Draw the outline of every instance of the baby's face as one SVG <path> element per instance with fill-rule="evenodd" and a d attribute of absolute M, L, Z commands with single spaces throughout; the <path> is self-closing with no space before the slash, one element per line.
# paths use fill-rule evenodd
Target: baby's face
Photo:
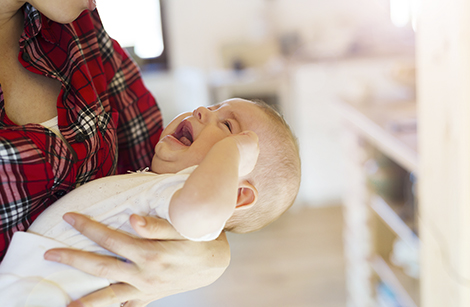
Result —
<path fill-rule="evenodd" d="M 175 173 L 191 166 L 200 164 L 200 163 L 214 144 L 226 137 L 247 130 L 253 130 L 262 140 L 269 119 L 265 112 L 252 102 L 241 99 L 230 99 L 216 105 L 208 107 L 200 107 L 192 112 L 183 113 L 172 120 L 162 133 L 161 138 L 155 148 L 155 154 L 152 161 L 151 170 L 157 173 Z"/>

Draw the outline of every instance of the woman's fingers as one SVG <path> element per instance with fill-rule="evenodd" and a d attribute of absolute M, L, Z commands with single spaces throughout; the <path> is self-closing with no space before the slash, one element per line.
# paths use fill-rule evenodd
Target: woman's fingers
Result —
<path fill-rule="evenodd" d="M 130 222 L 132 227 L 138 234 L 144 238 L 150 239 L 167 240 L 175 240 L 184 239 L 173 227 L 169 222 L 163 219 L 149 216 L 142 216 L 134 214 L 130 216 Z"/>
<path fill-rule="evenodd" d="M 139 305 L 136 301 L 134 304 L 131 300 L 138 296 L 139 293 L 140 292 L 133 287 L 127 284 L 117 283 L 101 289 L 96 291 L 77 300 L 70 303 L 67 307 L 97 307 L 108 306 L 112 304 L 120 304 L 125 302 L 129 302 L 123 306 L 129 307 L 134 306 L 144 306 L 143 304 Z"/>
<path fill-rule="evenodd" d="M 107 250 L 128 259 L 132 252 L 132 248 L 134 248 L 138 240 L 128 234 L 112 229 L 101 223 L 95 221 L 82 214 L 69 212 L 64 215 L 64 220 L 85 236 Z"/>
<path fill-rule="evenodd" d="M 80 250 L 61 248 L 57 249 L 53 249 L 49 250 L 44 254 L 44 258 L 47 260 L 58 262 L 71 266 L 89 274 L 96 276 L 113 280 L 125 281 L 128 282 L 131 278 L 131 276 L 135 275 L 138 270 L 134 264 L 132 263 L 121 260 L 115 257 L 92 253 Z M 122 276 L 128 276 L 127 280 L 122 280 Z"/>
<path fill-rule="evenodd" d="M 93 275 L 121 282 L 102 289 L 86 296 L 69 306 L 93 307 L 125 302 L 127 307 L 143 307 L 150 302 L 169 295 L 206 286 L 216 280 L 226 269 L 230 260 L 230 249 L 224 233 L 216 240 L 207 242 L 194 242 L 186 240 L 181 240 L 181 236 L 176 233 L 167 221 L 150 217 L 131 216 L 131 224 L 142 236 L 159 240 L 135 237 L 109 228 L 82 215 L 70 213 L 63 216 L 73 227 L 98 244 L 116 254 L 124 257 L 131 262 L 126 262 L 111 256 L 70 249 L 54 249 L 47 251 L 44 258 L 66 264 Z"/>

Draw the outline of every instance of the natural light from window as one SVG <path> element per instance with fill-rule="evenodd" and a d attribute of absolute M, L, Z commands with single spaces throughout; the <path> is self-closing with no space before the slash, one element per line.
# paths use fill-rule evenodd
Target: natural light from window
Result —
<path fill-rule="evenodd" d="M 97 6 L 104 26 L 106 30 L 111 37 L 119 42 L 122 47 L 134 47 L 135 54 L 141 58 L 152 58 L 160 56 L 164 49 L 161 20 L 160 7 L 160 0 L 140 0 L 131 2 L 127 0 L 97 0 Z"/>

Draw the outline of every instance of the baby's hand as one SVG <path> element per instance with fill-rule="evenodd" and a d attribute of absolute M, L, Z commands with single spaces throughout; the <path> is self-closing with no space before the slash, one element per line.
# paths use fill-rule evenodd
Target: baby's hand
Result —
<path fill-rule="evenodd" d="M 240 133 L 232 136 L 236 141 L 239 150 L 240 156 L 239 177 L 242 177 L 252 172 L 256 164 L 259 154 L 259 140 L 257 134 L 252 131 L 244 131 Z"/>

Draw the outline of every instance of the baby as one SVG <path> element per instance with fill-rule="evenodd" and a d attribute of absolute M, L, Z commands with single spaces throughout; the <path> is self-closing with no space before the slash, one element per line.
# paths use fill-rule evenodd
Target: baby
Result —
<path fill-rule="evenodd" d="M 43 255 L 46 250 L 57 247 L 70 247 L 90 251 L 112 254 L 82 235 L 62 219 L 63 214 L 73 211 L 88 215 L 110 227 L 138 235 L 129 224 L 130 214 L 153 215 L 167 219 L 182 236 L 191 240 L 214 240 L 224 230 L 242 233 L 258 230 L 276 219 L 291 206 L 297 194 L 300 182 L 300 160 L 296 139 L 282 117 L 273 109 L 263 102 L 238 99 L 231 99 L 210 107 L 200 107 L 193 111 L 179 115 L 165 128 L 156 147 L 150 170 L 122 175 L 111 176 L 92 181 L 70 192 L 41 214 L 26 232 L 16 232 L 0 269 L 0 296 L 3 302 L 12 302 L 10 306 L 23 306 L 31 302 L 36 306 L 64 306 L 69 302 L 93 291 L 109 285 L 112 281 L 92 276 L 62 264 L 44 260 Z"/>

